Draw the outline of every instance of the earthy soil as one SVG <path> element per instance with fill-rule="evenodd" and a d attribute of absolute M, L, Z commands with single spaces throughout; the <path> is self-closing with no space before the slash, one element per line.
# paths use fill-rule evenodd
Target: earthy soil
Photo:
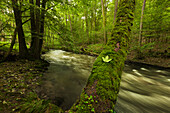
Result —
<path fill-rule="evenodd" d="M 0 112 L 2 113 L 17 112 L 18 109 L 20 109 L 19 106 L 23 103 L 28 100 L 27 96 L 32 92 L 33 93 L 35 93 L 35 90 L 39 83 L 40 78 L 45 70 L 47 69 L 48 63 L 44 61 L 34 61 L 22 60 L 18 60 L 16 61 L 9 61 L 1 63 L 0 64 Z M 37 98 L 38 100 L 38 97 Z"/>

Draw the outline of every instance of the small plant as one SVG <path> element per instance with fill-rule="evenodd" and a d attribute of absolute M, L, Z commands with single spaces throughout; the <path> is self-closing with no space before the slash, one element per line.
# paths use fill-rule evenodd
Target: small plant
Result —
<path fill-rule="evenodd" d="M 112 109 L 110 109 L 109 112 L 112 113 L 117 113 Z"/>
<path fill-rule="evenodd" d="M 15 109 L 13 109 L 13 111 L 17 110 L 18 111 L 19 109 L 19 112 L 24 113 L 48 113 L 46 112 L 51 113 L 57 112 L 58 113 L 62 112 L 62 109 L 61 109 L 55 105 L 53 104 L 51 104 L 49 100 L 46 100 L 38 98 L 37 94 L 32 92 L 30 92 L 28 96 L 27 94 L 27 98 L 23 101 L 26 101 Z"/>
<path fill-rule="evenodd" d="M 76 105 L 76 109 L 80 109 L 78 110 L 83 111 L 86 109 L 88 109 L 90 113 L 91 112 L 95 112 L 95 108 L 93 107 L 93 103 L 97 101 L 94 100 L 95 97 L 96 99 L 96 96 L 91 96 L 93 95 L 88 96 L 86 93 L 84 96 L 84 98 L 81 104 Z"/>
<path fill-rule="evenodd" d="M 147 52 L 145 51 L 153 49 L 153 46 L 156 44 L 154 42 L 152 43 L 144 44 L 144 45 L 140 47 L 141 46 L 136 46 L 131 49 L 131 50 L 135 50 L 137 53 L 136 58 L 139 59 L 143 59 L 145 56 L 144 52 Z"/>
<path fill-rule="evenodd" d="M 108 63 L 109 62 L 113 59 L 109 59 L 109 58 L 108 54 L 106 57 L 102 57 L 103 61 Z"/>

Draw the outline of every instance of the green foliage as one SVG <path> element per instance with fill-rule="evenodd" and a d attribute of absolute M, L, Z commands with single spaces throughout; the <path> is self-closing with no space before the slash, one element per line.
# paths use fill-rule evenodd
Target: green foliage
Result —
<path fill-rule="evenodd" d="M 133 50 L 137 53 L 135 57 L 137 59 L 144 59 L 146 56 L 146 52 L 147 54 L 148 50 L 150 50 L 154 48 L 155 42 L 150 43 L 146 44 L 145 44 L 140 47 L 139 46 L 135 46 L 132 48 L 131 49 L 132 52 Z"/>
<path fill-rule="evenodd" d="M 133 50 L 141 52 L 141 53 L 145 51 L 150 50 L 154 48 L 155 42 L 151 42 L 153 43 L 148 43 L 141 46 L 142 47 L 136 46 L 135 45 L 132 49 L 131 47 L 131 52 Z"/>
<path fill-rule="evenodd" d="M 38 98 L 36 93 L 30 92 L 25 99 L 25 102 L 19 106 L 16 110 L 18 110 L 22 113 L 43 113 L 47 112 L 52 113 L 56 112 L 61 113 L 62 111 L 60 108 L 55 105 L 51 104 L 49 100 L 46 100 Z"/>
<path fill-rule="evenodd" d="M 155 42 L 151 42 L 153 43 L 148 43 L 143 45 L 143 46 L 140 47 L 140 51 L 142 52 L 148 50 L 153 49 L 153 47 L 155 44 Z"/>
<path fill-rule="evenodd" d="M 96 96 L 91 96 L 93 95 L 88 96 L 86 93 L 83 97 L 83 101 L 81 102 L 82 103 L 75 106 L 76 108 L 77 109 L 78 109 L 83 112 L 95 112 L 95 107 L 94 109 L 93 103 L 97 103 L 98 101 L 97 100 L 95 101 Z M 89 111 L 83 111 L 86 109 L 87 110 L 88 108 Z"/>
<path fill-rule="evenodd" d="M 91 52 L 100 53 L 101 53 L 101 52 L 103 49 L 104 45 L 100 43 L 96 44 L 92 44 L 87 46 L 87 51 Z"/>
<path fill-rule="evenodd" d="M 142 37 L 142 41 L 143 45 L 148 44 L 146 43 L 157 42 L 162 42 L 162 44 L 164 44 L 168 42 L 167 39 L 168 41 L 169 32 L 168 32 L 170 28 L 169 20 L 170 14 L 168 10 L 169 8 L 168 4 L 170 3 L 168 0 L 152 0 L 150 1 L 146 1 L 146 6 L 144 11 L 143 22 Z M 143 1 L 139 0 L 137 0 L 137 2 L 135 16 L 134 24 L 133 29 L 133 40 L 136 40 L 136 46 L 138 42 L 139 31 L 140 23 L 141 11 L 143 3 Z"/>

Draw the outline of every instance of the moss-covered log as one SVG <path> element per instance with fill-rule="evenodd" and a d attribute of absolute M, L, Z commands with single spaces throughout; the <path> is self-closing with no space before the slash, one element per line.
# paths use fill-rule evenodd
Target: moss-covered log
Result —
<path fill-rule="evenodd" d="M 88 80 L 87 84 L 82 93 L 80 96 L 80 98 L 72 107 L 68 112 L 85 113 L 94 112 L 98 113 L 109 112 L 113 112 L 116 102 L 119 90 L 119 89 L 121 78 L 122 71 L 124 67 L 124 63 L 126 59 L 127 53 L 128 44 L 130 40 L 130 37 L 131 27 L 133 24 L 133 20 L 135 5 L 135 0 L 122 0 L 119 4 L 116 20 L 116 22 L 112 32 L 112 35 L 103 51 L 101 53 L 97 58 L 93 66 L 92 72 Z"/>

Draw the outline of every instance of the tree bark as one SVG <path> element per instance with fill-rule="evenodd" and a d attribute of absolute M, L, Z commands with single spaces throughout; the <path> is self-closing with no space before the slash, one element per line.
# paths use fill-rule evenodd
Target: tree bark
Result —
<path fill-rule="evenodd" d="M 32 57 L 35 59 L 40 59 L 40 39 L 39 41 L 40 35 L 40 0 L 36 0 L 36 5 L 37 7 L 35 11 L 36 17 L 35 15 L 36 21 L 35 19 L 36 31 L 36 35 L 33 42 L 34 42 L 33 45 L 32 53 Z"/>
<path fill-rule="evenodd" d="M 30 49 L 32 52 L 34 41 L 35 36 L 36 38 L 36 31 L 35 18 L 35 14 L 34 1 L 33 0 L 29 0 L 29 1 L 31 5 L 30 4 L 30 9 L 31 23 L 31 45 Z"/>
<path fill-rule="evenodd" d="M 97 13 L 96 9 L 97 11 L 96 6 L 96 1 L 95 1 L 94 14 L 94 32 L 95 30 L 94 34 L 95 32 L 94 39 L 94 45 L 97 41 L 97 40 L 96 36 L 97 38 L 96 34 L 97 28 L 97 23 L 96 25 L 97 21 L 96 23 L 97 19 L 96 11 Z"/>
<path fill-rule="evenodd" d="M 19 56 L 22 58 L 27 58 L 28 56 L 28 51 L 26 45 L 24 33 L 22 23 L 22 18 L 21 20 L 22 17 L 21 10 L 18 4 L 18 0 L 12 0 L 12 4 L 14 12 L 16 26 L 18 34 L 19 46 Z"/>
<path fill-rule="evenodd" d="M 40 11 L 40 0 L 36 0 L 36 4 L 37 8 L 35 10 L 35 8 L 31 6 L 30 8 L 31 22 L 31 31 L 32 35 L 31 48 L 30 47 L 32 57 L 34 58 L 32 59 L 40 59 L 42 46 L 43 44 L 44 29 L 45 13 L 45 7 L 47 0 L 43 0 L 42 3 L 42 8 Z M 33 0 L 30 0 L 30 2 L 33 6 L 34 4 Z"/>
<path fill-rule="evenodd" d="M 104 0 L 101 0 L 102 10 L 103 22 L 103 26 L 104 40 L 104 44 L 108 43 L 107 42 L 107 38 L 106 29 L 106 11 L 105 6 L 106 0 L 102 1 Z"/>
<path fill-rule="evenodd" d="M 69 18 L 70 28 L 71 33 L 73 33 L 72 30 L 72 26 L 70 14 L 68 14 Z"/>
<path fill-rule="evenodd" d="M 118 0 L 115 0 L 114 11 L 114 18 L 113 25 L 115 23 L 117 11 L 118 5 Z"/>
<path fill-rule="evenodd" d="M 12 41 L 9 49 L 6 54 L 4 58 L 4 61 L 8 58 L 12 50 L 15 43 L 17 32 L 17 28 L 15 28 L 14 33 L 12 37 Z"/>
<path fill-rule="evenodd" d="M 133 21 L 135 5 L 135 0 L 121 0 L 120 4 L 118 9 L 116 22 L 113 29 L 112 36 L 108 41 L 107 46 L 106 44 L 105 48 L 97 58 L 94 63 L 92 71 L 86 86 L 82 92 L 79 99 L 71 108 L 69 111 L 65 111 L 66 113 L 70 112 L 83 113 L 88 113 L 92 112 L 101 113 L 106 113 L 113 112 L 116 102 L 119 90 L 119 89 L 121 78 L 122 71 L 124 67 L 124 63 L 126 59 L 127 53 L 128 44 L 130 40 L 131 25 L 132 26 L 133 25 Z M 108 56 L 109 58 L 106 57 Z"/>
<path fill-rule="evenodd" d="M 144 0 L 143 3 L 141 15 L 140 25 L 139 38 L 139 47 L 141 47 L 142 41 L 142 32 L 143 22 L 143 18 L 145 6 L 146 0 Z"/>
<path fill-rule="evenodd" d="M 40 48 L 39 52 L 41 53 L 43 43 L 44 33 L 44 28 L 45 16 L 45 12 L 46 4 L 47 0 L 43 0 L 42 3 L 41 17 L 41 21 L 40 32 L 40 42 L 39 47 L 40 45 L 39 50 Z"/>
<path fill-rule="evenodd" d="M 90 43 L 89 34 L 89 29 L 88 16 L 88 12 L 86 8 L 85 13 L 85 18 L 86 28 L 86 32 L 88 40 L 88 43 Z"/>

